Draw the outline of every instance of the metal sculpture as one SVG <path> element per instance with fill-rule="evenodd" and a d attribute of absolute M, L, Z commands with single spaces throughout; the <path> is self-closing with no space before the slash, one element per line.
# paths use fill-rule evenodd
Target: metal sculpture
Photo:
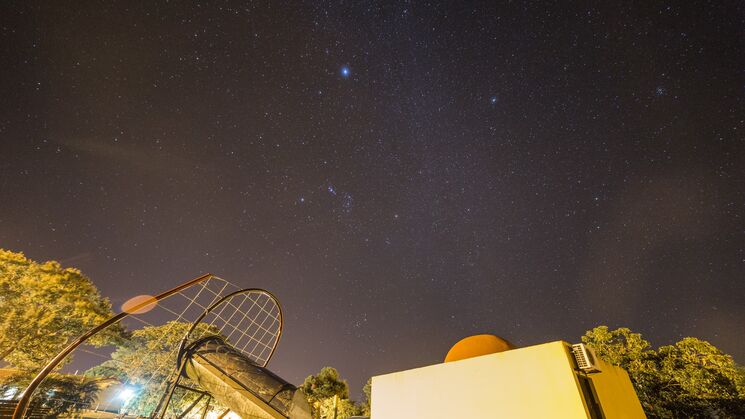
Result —
<path fill-rule="evenodd" d="M 229 294 L 213 304 L 193 323 L 181 342 L 173 382 L 159 404 L 154 415 L 163 419 L 176 387 L 189 391 L 191 387 L 179 385 L 182 377 L 190 379 L 203 388 L 209 390 L 211 396 L 243 416 L 275 418 L 310 418 L 310 408 L 302 392 L 265 368 L 275 349 L 281 333 L 282 323 L 282 311 L 275 297 L 266 291 L 257 289 L 246 289 Z"/>
<path fill-rule="evenodd" d="M 304 417 L 304 398 L 289 399 L 293 403 L 278 404 L 280 400 L 286 400 L 287 391 L 302 396 L 296 388 L 277 377 L 265 368 L 275 351 L 282 332 L 282 312 L 278 300 L 268 291 L 257 289 L 241 289 L 222 279 L 210 274 L 205 274 L 153 297 L 141 298 L 118 314 L 110 318 L 73 341 L 56 356 L 38 373 L 25 390 L 13 414 L 13 419 L 23 419 L 31 400 L 46 377 L 56 369 L 72 353 L 92 337 L 118 322 L 138 322 L 159 331 L 163 330 L 159 340 L 173 342 L 178 325 L 190 325 L 188 331 L 168 356 L 176 359 L 175 364 L 151 366 L 141 359 L 141 365 L 128 365 L 128 371 L 142 372 L 129 374 L 124 385 L 144 377 L 138 385 L 161 392 L 157 406 L 145 415 L 154 418 L 164 418 L 177 388 L 200 395 L 177 417 L 183 417 L 206 398 L 202 416 L 206 414 L 215 395 L 200 386 L 200 376 L 195 372 L 199 365 L 208 365 L 206 359 L 211 357 L 200 343 L 219 342 L 222 361 L 229 360 L 229 365 L 240 365 L 239 370 L 253 369 L 266 380 L 235 382 L 236 374 L 224 378 L 242 389 L 232 397 L 255 397 L 261 408 L 271 407 L 267 417 Z M 242 387 L 257 385 L 271 381 L 285 392 L 282 397 L 261 398 L 263 390 Z M 242 408 L 241 404 L 218 395 L 218 401 Z M 191 379 L 197 386 L 187 386 L 182 383 L 183 378 Z M 168 377 L 159 382 L 151 382 L 157 378 Z M 301 413 L 289 414 L 293 410 Z"/>

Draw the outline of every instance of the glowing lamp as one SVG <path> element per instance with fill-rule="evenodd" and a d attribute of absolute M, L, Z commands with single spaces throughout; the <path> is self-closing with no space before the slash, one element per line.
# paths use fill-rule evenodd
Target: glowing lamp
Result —
<path fill-rule="evenodd" d="M 129 387 L 125 387 L 117 394 L 117 398 L 124 401 L 126 403 L 130 400 L 135 396 L 135 391 L 133 388 Z"/>

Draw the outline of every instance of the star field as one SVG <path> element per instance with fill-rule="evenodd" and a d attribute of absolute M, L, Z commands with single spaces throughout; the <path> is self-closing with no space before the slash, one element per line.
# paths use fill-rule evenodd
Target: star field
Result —
<path fill-rule="evenodd" d="M 0 110 L 0 247 L 81 268 L 117 306 L 133 295 L 160 291 L 208 271 L 242 286 L 267 288 L 280 298 L 286 318 L 284 334 L 271 368 L 295 384 L 327 364 L 338 368 L 357 395 L 368 376 L 440 362 L 452 344 L 468 334 L 496 333 L 521 346 L 562 339 L 574 342 L 592 326 L 631 327 L 658 346 L 690 335 L 706 339 L 745 363 L 745 304 L 745 8 L 741 2 L 648 2 L 588 5 L 538 2 L 428 3 L 362 3 L 298 2 L 289 7 L 273 2 L 147 3 L 82 1 L 74 4 L 11 2 L 0 5 L 0 35 L 3 59 Z"/>

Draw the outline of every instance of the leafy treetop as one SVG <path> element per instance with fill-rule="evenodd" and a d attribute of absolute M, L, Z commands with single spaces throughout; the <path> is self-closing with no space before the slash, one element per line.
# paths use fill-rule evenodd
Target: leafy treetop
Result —
<path fill-rule="evenodd" d="M 34 371 L 39 369 L 72 339 L 101 323 L 113 315 L 108 299 L 102 297 L 90 279 L 74 268 L 63 268 L 58 262 L 50 261 L 41 264 L 26 258 L 23 254 L 0 249 L 0 359 L 21 370 Z M 121 325 L 114 325 L 93 338 L 89 343 L 97 346 L 120 343 L 124 334 Z"/>
<path fill-rule="evenodd" d="M 312 408 L 313 417 L 322 419 L 331 418 L 341 419 L 360 414 L 364 412 L 364 406 L 361 406 L 349 399 L 349 390 L 347 382 L 341 378 L 337 370 L 332 367 L 324 367 L 318 374 L 308 376 L 301 387 Z"/>
<path fill-rule="evenodd" d="M 647 416 L 651 418 L 704 417 L 737 418 L 745 417 L 745 373 L 735 363 L 732 357 L 724 353 L 708 342 L 692 337 L 687 337 L 672 345 L 660 347 L 656 352 L 642 336 L 626 328 L 610 330 L 605 326 L 599 326 L 584 334 L 582 341 L 592 347 L 599 357 L 612 364 L 620 366 L 628 372 Z"/>

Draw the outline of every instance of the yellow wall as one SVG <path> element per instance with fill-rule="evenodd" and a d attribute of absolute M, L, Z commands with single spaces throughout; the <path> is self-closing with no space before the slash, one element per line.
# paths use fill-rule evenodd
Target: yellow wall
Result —
<path fill-rule="evenodd" d="M 598 359 L 597 362 L 601 369 L 601 373 L 593 374 L 589 375 L 593 383 L 606 419 L 632 419 L 645 417 L 642 407 L 640 403 L 626 371 L 619 367 L 613 366 Z"/>
<path fill-rule="evenodd" d="M 568 343 L 559 341 L 550 343 L 384 375 L 373 377 L 372 386 L 372 419 L 429 418 L 590 418 L 582 397 Z M 605 403 L 614 410 L 624 404 L 624 400 L 612 403 L 608 401 L 613 396 L 605 390 L 622 391 L 622 396 L 627 402 L 629 395 L 623 385 L 618 385 L 615 380 L 625 377 L 616 372 L 596 388 L 607 419 L 620 418 L 644 418 L 641 408 L 632 410 L 630 415 L 616 415 L 606 411 Z M 631 394 L 637 406 L 636 396 L 631 388 Z M 605 391 L 605 399 L 599 394 Z"/>

